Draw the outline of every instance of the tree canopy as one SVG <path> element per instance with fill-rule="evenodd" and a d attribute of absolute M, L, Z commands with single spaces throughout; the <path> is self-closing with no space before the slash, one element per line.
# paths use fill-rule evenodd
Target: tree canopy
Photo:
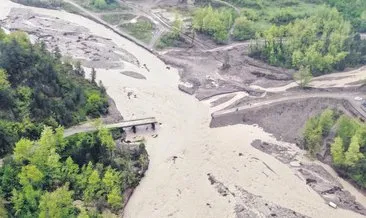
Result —
<path fill-rule="evenodd" d="M 208 7 L 199 8 L 195 11 L 193 19 L 193 28 L 198 31 L 205 33 L 211 36 L 216 42 L 222 43 L 229 39 L 229 31 L 234 21 L 234 12 L 230 9 L 214 9 L 210 6 L 206 6 Z"/>
<path fill-rule="evenodd" d="M 334 167 L 345 176 L 353 180 L 361 187 L 366 188 L 366 157 L 365 159 L 366 152 L 365 148 L 366 142 L 366 125 L 360 122 L 356 119 L 345 115 L 338 117 L 331 110 L 327 109 L 320 115 L 310 118 L 307 123 L 305 128 L 304 137 L 305 142 L 308 143 L 307 148 L 313 155 L 319 150 L 315 149 L 315 153 L 311 143 L 313 143 L 318 147 L 328 135 L 331 129 L 334 128 L 335 134 L 334 142 L 330 145 L 330 151 Z M 309 141 L 308 138 L 317 140 Z"/>
<path fill-rule="evenodd" d="M 271 64 L 276 65 L 281 65 L 298 69 L 302 67 L 309 68 L 313 75 L 318 75 L 329 72 L 336 68 L 338 69 L 345 66 L 344 62 L 350 53 L 350 43 L 353 39 L 351 28 L 351 24 L 343 18 L 343 17 L 337 10 L 324 7 L 321 11 L 310 17 L 305 19 L 297 20 L 285 26 L 273 26 L 263 33 L 264 44 L 259 46 L 259 57 L 266 60 Z"/>
<path fill-rule="evenodd" d="M 15 32 L 8 35 L 4 35 L 0 41 L 0 156 L 2 156 L 11 150 L 13 145 L 22 137 L 33 139 L 38 138 L 45 124 L 54 128 L 59 125 L 68 126 L 74 125 L 86 119 L 86 116 L 97 117 L 108 112 L 108 103 L 106 93 L 94 83 L 88 81 L 79 73 L 83 69 L 77 65 L 75 69 L 71 63 L 62 63 L 59 55 L 48 52 L 45 48 L 45 44 L 31 44 L 26 34 L 19 32 Z"/>
<path fill-rule="evenodd" d="M 6 199 L 9 203 L 3 212 L 0 205 L 0 213 L 7 213 L 19 217 L 75 217 L 80 216 L 84 217 L 91 216 L 94 212 L 88 209 L 81 209 L 75 206 L 73 202 L 79 200 L 89 207 L 101 210 L 107 208 L 113 211 L 117 211 L 122 208 L 124 199 L 123 192 L 127 189 L 136 186 L 143 175 L 139 170 L 147 167 L 145 160 L 148 156 L 142 144 L 138 151 L 134 151 L 132 156 L 128 151 L 118 151 L 115 144 L 105 143 L 106 138 L 114 142 L 113 133 L 102 127 L 98 132 L 78 134 L 68 138 L 63 138 L 63 128 L 59 128 L 55 131 L 46 126 L 38 140 L 21 139 L 15 146 L 13 155 L 0 170 L 0 199 Z"/>

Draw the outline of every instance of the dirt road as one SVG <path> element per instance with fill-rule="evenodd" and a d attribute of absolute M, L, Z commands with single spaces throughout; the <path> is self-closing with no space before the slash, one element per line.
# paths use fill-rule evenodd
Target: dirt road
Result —
<path fill-rule="evenodd" d="M 362 96 L 362 93 L 315 93 L 307 94 L 303 93 L 305 94 L 293 95 L 269 100 L 265 100 L 252 103 L 249 102 L 248 105 L 232 108 L 228 109 L 224 109 L 220 111 L 213 113 L 213 117 L 217 117 L 223 115 L 237 112 L 241 112 L 247 109 L 251 109 L 260 107 L 265 105 L 269 105 L 282 102 L 297 100 L 301 100 L 309 98 L 326 98 L 343 99 L 349 101 L 356 110 L 366 119 L 366 111 L 362 110 L 360 102 L 353 100 L 357 96 Z"/>
<path fill-rule="evenodd" d="M 248 207 L 258 217 L 268 217 L 273 213 L 283 217 L 295 217 L 294 214 L 316 217 L 363 217 L 352 211 L 341 209 L 335 210 L 329 207 L 319 195 L 308 187 L 299 177 L 298 173 L 285 164 L 270 156 L 254 148 L 250 145 L 253 140 L 258 139 L 271 143 L 280 143 L 275 138 L 258 127 L 247 125 L 228 126 L 214 129 L 209 128 L 210 119 L 209 106 L 178 90 L 179 78 L 178 71 L 168 66 L 155 56 L 149 52 L 117 34 L 104 26 L 80 16 L 59 11 L 30 8 L 40 14 L 56 17 L 86 28 L 93 34 L 108 38 L 120 47 L 132 53 L 144 67 L 123 61 L 123 69 L 97 69 L 97 78 L 101 80 L 107 89 L 107 93 L 115 100 L 117 107 L 126 119 L 132 119 L 139 117 L 155 116 L 162 124 L 157 138 L 147 137 L 146 147 L 150 158 L 150 164 L 149 169 L 128 203 L 123 217 L 139 218 L 154 217 L 236 217 Z M 17 5 L 6 0 L 2 0 L 0 10 L 0 17 L 5 17 L 13 7 L 31 8 Z M 133 71 L 143 75 L 147 80 L 137 79 L 123 75 L 121 71 Z M 366 198 L 361 196 L 357 199 L 366 206 Z M 129 92 L 133 92 L 136 98 L 130 98 Z"/>

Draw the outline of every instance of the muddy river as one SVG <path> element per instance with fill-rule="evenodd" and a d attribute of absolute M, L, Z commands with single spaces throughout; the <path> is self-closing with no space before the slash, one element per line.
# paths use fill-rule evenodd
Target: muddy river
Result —
<path fill-rule="evenodd" d="M 318 194 L 306 185 L 304 181 L 299 178 L 298 172 L 273 157 L 254 148 L 250 145 L 253 140 L 258 139 L 272 143 L 281 143 L 257 126 L 241 125 L 229 126 L 213 129 L 209 128 L 210 116 L 210 108 L 208 102 L 200 102 L 193 97 L 178 90 L 179 77 L 176 69 L 167 67 L 162 61 L 152 54 L 131 42 L 123 38 L 101 25 L 82 17 L 64 12 L 44 9 L 32 8 L 30 9 L 39 14 L 57 17 L 88 29 L 93 34 L 111 39 L 117 46 L 129 52 L 137 58 L 140 65 L 125 62 L 122 69 L 97 69 L 97 80 L 101 80 L 106 87 L 108 93 L 115 101 L 118 109 L 126 119 L 154 116 L 162 123 L 158 131 L 158 138 L 147 137 L 147 148 L 150 158 L 150 165 L 146 175 L 136 189 L 130 200 L 124 213 L 124 217 L 138 218 L 157 217 L 237 217 L 238 211 L 247 208 L 253 214 L 260 217 L 264 214 L 269 214 L 266 204 L 257 202 L 269 202 L 280 208 L 288 209 L 288 213 L 281 216 L 294 217 L 298 214 L 313 217 L 361 217 L 363 216 L 348 210 L 330 208 Z M 0 7 L 0 19 L 4 19 L 13 7 L 24 7 L 5 0 L 1 0 Z M 366 206 L 366 198 L 342 180 L 337 178 L 348 190 L 354 194 L 360 203 Z M 136 72 L 144 76 L 146 80 L 138 79 L 121 74 L 122 70 Z M 134 97 L 130 97 L 131 91 Z"/>

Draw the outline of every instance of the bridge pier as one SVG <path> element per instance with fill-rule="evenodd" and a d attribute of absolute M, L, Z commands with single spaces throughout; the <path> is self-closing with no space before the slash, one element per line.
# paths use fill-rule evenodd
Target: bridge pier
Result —
<path fill-rule="evenodd" d="M 156 123 L 151 123 L 152 129 L 155 130 L 156 129 L 155 124 Z"/>

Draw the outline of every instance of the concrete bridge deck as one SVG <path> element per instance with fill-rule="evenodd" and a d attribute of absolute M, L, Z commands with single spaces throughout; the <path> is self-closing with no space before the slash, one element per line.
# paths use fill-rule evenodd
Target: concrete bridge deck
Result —
<path fill-rule="evenodd" d="M 147 118 L 138 119 L 132 120 L 128 120 L 117 123 L 104 125 L 106 126 L 103 126 L 108 129 L 121 128 L 131 128 L 129 127 L 135 128 L 138 126 L 152 125 L 153 129 L 155 128 L 155 123 L 156 125 L 157 121 L 155 117 L 149 117 Z M 87 123 L 82 125 L 73 127 L 65 130 L 64 132 L 64 136 L 67 137 L 76 134 L 86 132 L 92 132 L 97 131 L 97 127 L 93 126 L 91 123 Z"/>

